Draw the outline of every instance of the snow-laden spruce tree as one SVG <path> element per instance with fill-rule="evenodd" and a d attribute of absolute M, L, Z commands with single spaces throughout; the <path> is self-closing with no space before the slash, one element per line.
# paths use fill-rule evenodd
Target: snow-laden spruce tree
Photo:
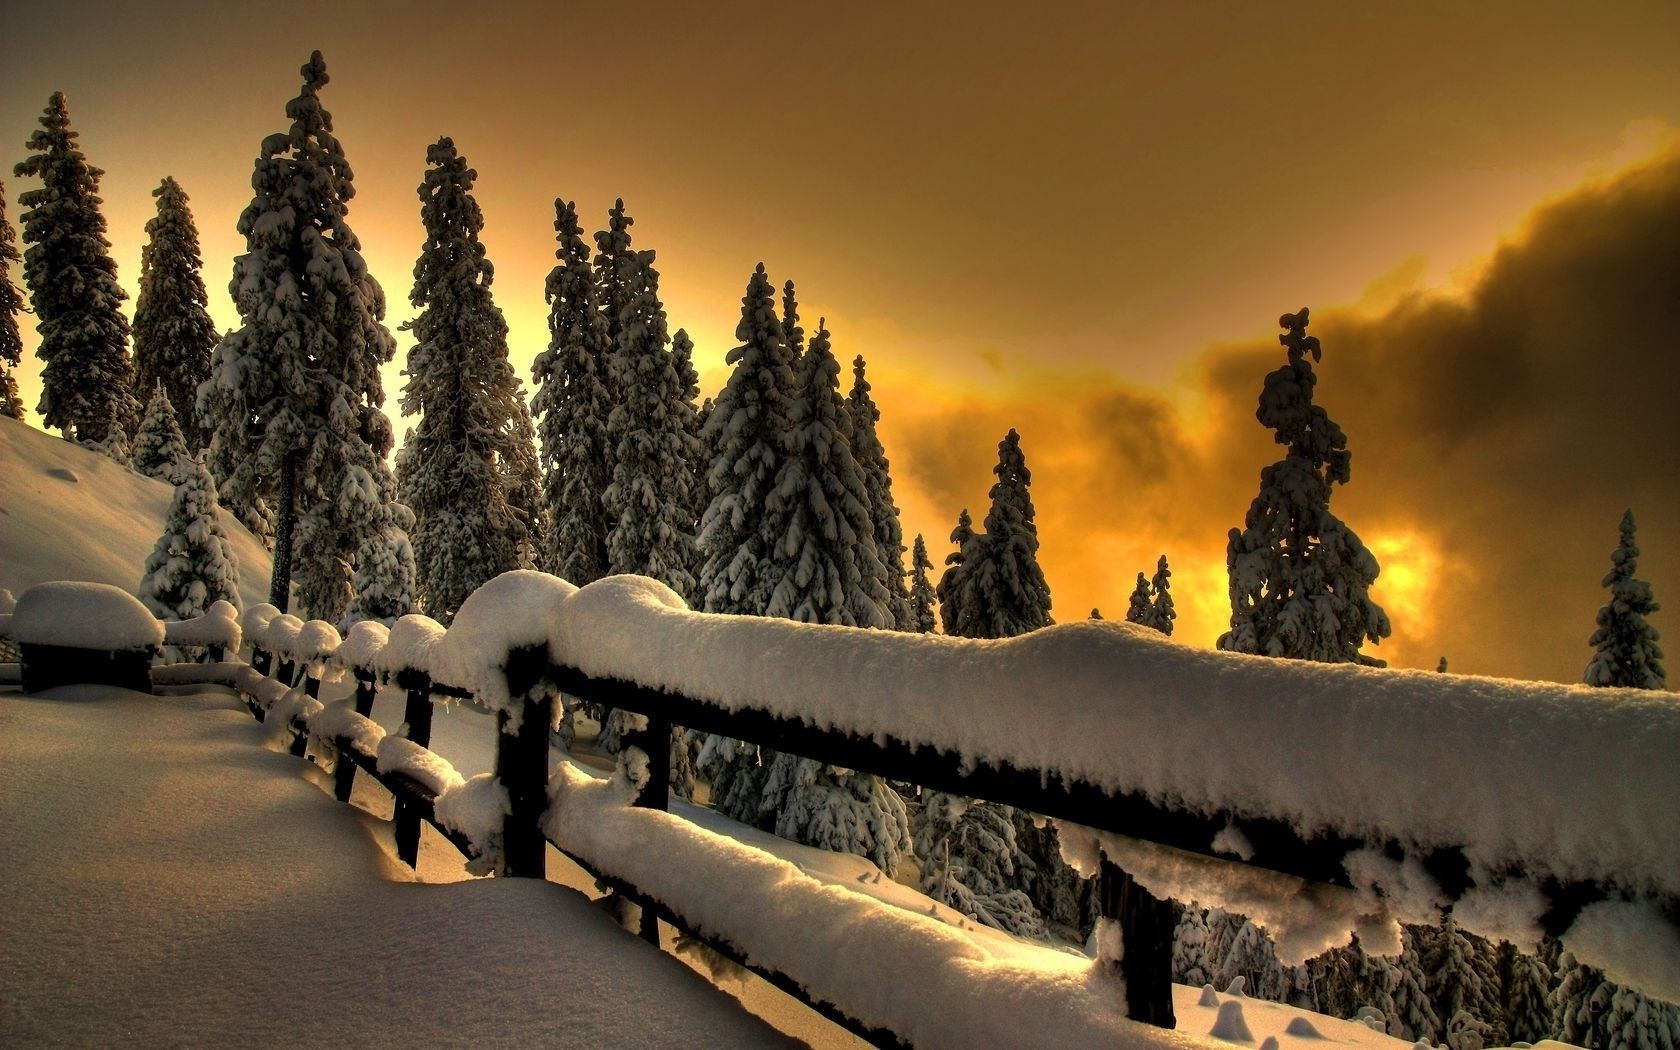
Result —
<path fill-rule="evenodd" d="M 20 294 L 11 279 L 11 266 L 21 260 L 15 244 L 15 232 L 6 218 L 5 207 L 4 182 L 0 180 L 0 416 L 23 419 L 24 411 L 16 379 L 16 371 L 21 364 L 22 346 L 17 316 L 24 308 Z"/>
<path fill-rule="evenodd" d="M 612 455 L 606 428 L 613 405 L 607 374 L 612 347 L 607 320 L 599 307 L 594 273 L 573 202 L 556 199 L 557 260 L 546 281 L 551 341 L 533 362 L 534 404 L 544 469 L 545 503 L 550 516 L 547 548 L 538 563 L 548 571 L 582 587 L 608 573 L 607 536 L 610 522 L 601 498 L 611 481 Z"/>
<path fill-rule="evenodd" d="M 1459 928 L 1449 911 L 1423 959 L 1424 970 L 1428 978 L 1428 990 L 1437 1016 L 1447 1029 L 1446 1038 L 1451 1044 L 1454 1030 L 1466 1032 L 1480 1029 L 1457 1019 L 1462 1013 L 1491 1029 L 1489 1046 L 1504 1046 L 1503 1017 L 1497 959 L 1493 946 L 1485 940 Z"/>
<path fill-rule="evenodd" d="M 347 631 L 352 624 L 364 620 L 374 620 L 391 627 L 397 619 L 414 611 L 416 600 L 416 565 L 408 530 L 415 524 L 412 512 L 402 503 L 373 500 L 364 492 L 357 495 L 366 511 L 378 520 L 379 528 L 367 534 L 357 551 L 355 571 L 352 582 L 354 595 L 340 623 L 341 629 Z"/>
<path fill-rule="evenodd" d="M 790 393 L 795 386 L 789 353 L 771 285 L 762 262 L 748 281 L 736 334 L 740 344 L 726 356 L 734 368 L 701 427 L 701 438 L 709 463 L 706 472 L 708 502 L 701 519 L 698 542 L 701 565 L 697 586 L 700 606 L 709 612 L 764 616 L 776 580 L 772 560 L 773 539 L 765 528 L 765 503 L 779 475 L 790 425 Z M 695 770 L 711 785 L 713 805 L 721 811 L 749 823 L 760 819 L 764 771 L 756 747 L 726 737 L 710 735 L 701 740 Z"/>
<path fill-rule="evenodd" d="M 847 402 L 852 418 L 854 456 L 863 472 L 870 497 L 870 508 L 877 554 L 883 570 L 883 583 L 888 593 L 893 628 L 912 631 L 910 600 L 903 561 L 905 551 L 899 508 L 894 504 L 889 460 L 877 433 L 881 413 L 871 394 L 871 387 L 865 375 L 865 359 L 859 354 L 853 362 L 854 381 Z"/>
<path fill-rule="evenodd" d="M 1149 584 L 1144 573 L 1138 572 L 1134 589 L 1130 597 L 1125 620 L 1130 623 L 1146 626 L 1150 625 L 1151 611 Z"/>
<path fill-rule="evenodd" d="M 188 620 L 201 615 L 218 599 L 239 607 L 237 560 L 221 515 L 214 482 L 202 455 L 181 458 L 178 482 L 169 506 L 163 532 L 146 561 L 136 595 L 160 619 L 168 621 Z"/>
<path fill-rule="evenodd" d="M 1288 991 L 1288 975 L 1278 960 L 1273 943 L 1264 929 L 1245 918 L 1240 921 L 1213 979 L 1216 988 L 1225 989 L 1239 976 L 1245 978 L 1245 995 L 1275 1001 L 1284 1001 Z"/>
<path fill-rule="evenodd" d="M 1042 937 L 1047 934 L 1043 918 L 1024 893 L 1014 887 L 1015 831 L 1008 808 L 968 801 L 956 795 L 929 791 L 918 817 L 914 848 L 921 861 L 919 888 L 930 897 L 989 926 L 1027 937 Z"/>
<path fill-rule="evenodd" d="M 162 384 L 189 445 L 195 451 L 206 445 L 207 433 L 197 420 L 197 388 L 209 378 L 211 353 L 220 336 L 207 311 L 208 294 L 200 274 L 202 261 L 199 238 L 185 193 L 175 179 L 166 177 L 152 195 L 157 199 L 156 216 L 146 223 L 147 243 L 142 247 L 140 284 L 133 325 L 136 396 L 149 397 L 154 386 Z"/>
<path fill-rule="evenodd" d="M 954 637 L 984 637 L 985 624 L 981 623 L 979 607 L 972 597 L 967 565 L 981 561 L 986 537 L 974 531 L 969 511 L 965 508 L 960 513 L 950 538 L 955 549 L 946 558 L 946 567 L 936 588 L 940 617 L 944 633 Z"/>
<path fill-rule="evenodd" d="M 276 524 L 271 604 L 286 609 L 294 566 L 302 605 L 312 617 L 340 620 L 351 596 L 352 557 L 370 532 L 379 530 L 378 518 L 362 514 L 358 492 L 371 486 L 392 441 L 378 368 L 394 355 L 395 341 L 383 324 L 385 295 L 369 273 L 346 214 L 354 192 L 350 167 L 318 95 L 328 81 L 325 63 L 316 51 L 302 68 L 302 93 L 286 105 L 290 129 L 264 139 L 253 175 L 254 197 L 238 222 L 248 250 L 235 260 L 231 287 L 242 325 L 219 343 L 212 357 L 212 378 L 200 391 L 200 407 L 215 427 L 213 445 L 221 445 L 231 473 L 225 481 L 244 509 L 272 497 Z"/>
<path fill-rule="evenodd" d="M 1359 652 L 1364 642 L 1378 643 L 1392 632 L 1387 615 L 1368 595 L 1380 572 L 1376 559 L 1352 530 L 1329 510 L 1333 484 L 1346 484 L 1351 472 L 1346 435 L 1313 400 L 1316 377 L 1312 364 L 1323 356 L 1317 338 L 1306 334 L 1310 313 L 1304 308 L 1279 320 L 1288 361 L 1266 377 L 1255 416 L 1288 451 L 1283 459 L 1261 470 L 1260 492 L 1249 508 L 1243 528 L 1230 530 L 1227 555 L 1232 613 L 1230 630 L 1219 638 L 1219 649 L 1322 662 L 1352 662 L 1381 666 L 1383 662 Z"/>
<path fill-rule="evenodd" d="M 1639 548 L 1635 542 L 1635 524 L 1632 511 L 1626 510 L 1620 524 L 1620 542 L 1611 556 L 1612 567 L 1601 583 L 1612 593 L 1597 615 L 1597 627 L 1588 642 L 1595 648 L 1595 655 L 1584 676 L 1588 685 L 1656 689 L 1666 689 L 1666 676 L 1661 661 L 1663 654 L 1657 643 L 1660 636 L 1645 618 L 1660 609 L 1649 583 L 1635 577 Z"/>
<path fill-rule="evenodd" d="M 174 484 L 179 484 L 192 456 L 177 421 L 173 404 L 163 383 L 156 383 L 132 445 L 132 468 L 145 476 Z"/>
<path fill-rule="evenodd" d="M 97 446 L 115 458 L 120 444 L 110 432 L 114 425 L 125 437 L 137 421 L 140 405 L 133 393 L 133 369 L 128 350 L 129 325 L 119 306 L 127 296 L 117 280 L 98 191 L 103 171 L 90 165 L 76 143 L 79 134 L 71 130 L 64 93 L 54 93 L 26 147 L 34 153 L 15 166 L 16 176 L 39 178 L 42 186 L 20 194 L 24 274 L 41 338 L 36 354 L 43 362 L 40 411 L 43 426 L 62 430 L 66 438 Z"/>
<path fill-rule="evenodd" d="M 776 539 L 769 550 L 774 584 L 764 613 L 802 622 L 876 628 L 892 626 L 889 599 L 875 553 L 867 484 L 851 450 L 851 416 L 838 386 L 839 366 L 831 351 L 828 331 L 821 323 L 807 351 L 797 360 L 795 384 L 799 394 L 790 407 L 790 426 L 777 478 L 765 501 L 765 530 Z M 867 856 L 890 875 L 910 845 L 908 819 L 902 799 L 881 778 L 838 770 L 811 759 L 780 753 L 768 755 L 759 819 L 782 837 L 835 851 Z"/>
<path fill-rule="evenodd" d="M 1542 958 L 1522 952 L 1508 942 L 1502 942 L 1498 949 L 1499 973 L 1501 981 L 1501 1004 L 1507 1033 L 1511 1039 L 1535 1043 L 1552 1037 L 1555 1021 L 1548 999 L 1553 984 L 1551 970 Z"/>
<path fill-rule="evenodd" d="M 1672 1050 L 1680 1045 L 1680 1006 L 1650 999 L 1638 990 L 1627 986 L 1614 985 L 1609 1004 L 1602 1021 L 1607 1037 L 1602 1046 L 1607 1050 Z"/>
<path fill-rule="evenodd" d="M 1158 558 L 1157 570 L 1151 581 L 1151 609 L 1149 626 L 1166 635 L 1172 635 L 1177 614 L 1170 590 L 1171 573 L 1166 556 L 1162 554 Z"/>
<path fill-rule="evenodd" d="M 908 597 L 909 619 L 907 629 L 914 632 L 926 634 L 934 632 L 938 626 L 936 615 L 937 594 L 930 580 L 932 566 L 923 536 L 917 533 L 913 544 L 911 576 L 912 580 Z"/>
<path fill-rule="evenodd" d="M 699 580 L 699 600 L 706 611 L 763 616 L 775 583 L 770 549 L 776 539 L 766 534 L 762 511 L 780 472 L 786 435 L 791 431 L 789 393 L 795 387 L 790 354 L 776 310 L 772 287 L 761 263 L 748 283 L 736 336 L 740 343 L 725 358 L 734 370 L 714 403 L 701 435 L 710 459 L 706 482 L 710 498 L 701 522 L 699 541 L 703 562 Z"/>
<path fill-rule="evenodd" d="M 612 366 L 621 399 L 608 418 L 608 439 L 613 452 L 613 478 L 602 497 L 609 519 L 608 566 L 612 573 L 638 573 L 661 581 L 688 600 L 695 599 L 693 511 L 693 465 L 700 454 L 699 440 L 691 433 L 692 409 L 688 403 L 687 378 L 679 373 L 676 359 L 668 348 L 666 313 L 659 299 L 654 251 L 639 251 L 627 256 L 627 299 L 618 326 L 620 335 Z"/>
<path fill-rule="evenodd" d="M 705 444 L 701 437 L 704 419 L 699 402 L 699 375 L 693 363 L 694 346 L 686 330 L 679 328 L 673 336 L 671 349 L 672 365 L 677 374 L 682 395 L 684 425 L 691 439 L 690 445 L 692 449 L 690 493 L 692 501 L 688 519 L 695 541 L 692 547 L 691 573 L 698 582 L 701 565 L 701 556 L 698 540 L 699 523 L 709 499 L 705 478 L 709 463 Z M 709 407 L 711 402 L 708 398 L 704 404 Z"/>
<path fill-rule="evenodd" d="M 1603 972 L 1578 961 L 1571 951 L 1563 951 L 1558 962 L 1558 982 L 1552 991 L 1549 1000 L 1554 1019 L 1553 1037 L 1576 1046 L 1598 1048 L 1607 1046 L 1612 1038 L 1608 1028 L 1611 1001 L 1617 987 L 1605 979 Z"/>
<path fill-rule="evenodd" d="M 401 404 L 405 413 L 421 417 L 406 439 L 399 482 L 400 499 L 416 517 L 412 537 L 420 602 L 427 614 L 446 625 L 470 592 L 497 575 L 518 567 L 526 523 L 508 504 L 505 465 L 508 461 L 519 390 L 508 359 L 507 325 L 492 296 L 493 269 L 480 238 L 484 217 L 472 193 L 476 174 L 446 136 L 427 149 L 427 170 L 418 191 L 425 237 L 410 298 L 421 313 L 403 327 L 418 340 L 408 354 Z"/>
<path fill-rule="evenodd" d="M 1031 474 L 1020 446 L 1019 434 L 1012 428 L 999 445 L 999 462 L 992 472 L 998 477 L 990 491 L 991 506 L 985 521 L 985 540 L 976 559 L 964 559 L 963 574 L 980 630 L 970 637 L 1008 638 L 1050 625 L 1050 590 L 1037 560 L 1038 538 L 1030 492 Z"/>
<path fill-rule="evenodd" d="M 512 384 L 511 414 L 507 429 L 505 453 L 500 462 L 507 502 L 523 525 L 519 556 L 519 568 L 538 568 L 539 553 L 548 550 L 549 517 L 544 498 L 544 483 L 534 424 L 523 384 L 510 370 L 509 380 Z"/>

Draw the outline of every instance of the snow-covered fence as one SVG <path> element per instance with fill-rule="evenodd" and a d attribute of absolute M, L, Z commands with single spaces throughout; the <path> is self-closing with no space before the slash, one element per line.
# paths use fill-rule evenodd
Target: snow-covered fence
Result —
<path fill-rule="evenodd" d="M 613 577 L 580 589 L 534 572 L 500 576 L 470 597 L 449 630 L 414 616 L 390 630 L 360 624 L 331 657 L 358 677 L 358 698 L 302 716 L 296 725 L 350 760 L 391 787 L 414 831 L 401 834 L 411 863 L 420 820 L 431 822 L 476 863 L 508 875 L 542 876 L 548 841 L 643 907 L 644 927 L 666 919 L 873 1038 L 915 1039 L 904 1019 L 853 984 L 840 984 L 768 933 L 749 908 L 729 907 L 684 874 L 711 861 L 705 847 L 663 810 L 669 726 L 684 726 L 939 790 L 1013 805 L 1057 819 L 1070 863 L 1101 880 L 1100 964 L 1121 971 L 1128 1016 L 1163 1024 L 1171 925 L 1164 897 L 1230 905 L 1266 925 L 1286 955 L 1302 959 L 1355 933 L 1377 953 L 1395 941 L 1398 921 L 1432 921 L 1449 904 L 1460 926 L 1519 943 L 1558 933 L 1576 955 L 1660 996 L 1677 994 L 1679 889 L 1680 703 L 1671 695 L 1278 661 L 1197 651 L 1119 624 L 1073 623 L 1009 641 L 970 641 L 691 613 L 667 588 L 637 577 Z M 549 742 L 560 692 L 640 716 L 614 783 L 586 784 L 566 769 L 549 782 Z M 433 695 L 470 696 L 498 714 L 496 773 L 466 781 L 424 746 Z M 387 738 L 366 719 L 375 680 L 392 680 L 409 692 L 406 738 Z M 284 659 L 298 660 L 295 626 L 273 635 Z M 620 828 L 636 842 L 616 842 L 599 828 Z"/>
<path fill-rule="evenodd" d="M 28 693 L 64 684 L 87 683 L 107 684 L 143 692 L 151 691 L 150 663 L 164 640 L 164 628 L 136 597 L 111 585 L 66 581 L 43 583 L 29 589 L 18 600 L 6 629 L 21 651 L 21 686 Z"/>

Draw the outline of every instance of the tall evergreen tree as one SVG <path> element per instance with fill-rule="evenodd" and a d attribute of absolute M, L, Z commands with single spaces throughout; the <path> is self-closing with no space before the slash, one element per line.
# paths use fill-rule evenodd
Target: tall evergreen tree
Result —
<path fill-rule="evenodd" d="M 414 515 L 401 503 L 378 501 L 376 492 L 358 494 L 362 508 L 379 523 L 378 529 L 367 534 L 358 548 L 353 583 L 354 595 L 340 623 L 342 630 L 361 620 L 372 620 L 391 626 L 398 619 L 414 610 L 416 599 L 416 565 L 408 530 L 414 526 Z"/>
<path fill-rule="evenodd" d="M 26 147 L 35 152 L 14 167 L 17 177 L 39 177 L 42 187 L 21 193 L 24 274 L 41 337 L 37 355 L 43 361 L 40 411 L 44 427 L 61 429 L 69 439 L 115 448 L 110 431 L 115 426 L 125 439 L 141 408 L 133 393 L 133 370 L 128 351 L 129 326 L 118 305 L 127 297 L 117 280 L 98 190 L 103 171 L 90 165 L 75 142 L 79 135 L 70 128 L 65 96 L 54 92 Z"/>
<path fill-rule="evenodd" d="M 265 138 L 253 174 L 254 197 L 238 222 L 248 250 L 235 260 L 231 289 L 243 326 L 220 341 L 212 356 L 212 378 L 200 392 L 200 406 L 216 430 L 212 440 L 231 469 L 226 482 L 243 509 L 271 496 L 276 504 L 275 557 L 270 602 L 286 609 L 294 566 L 303 607 L 314 617 L 338 621 L 351 597 L 351 559 L 378 521 L 359 512 L 358 492 L 371 487 L 392 442 L 378 369 L 394 355 L 395 341 L 383 324 L 385 295 L 370 274 L 345 215 L 354 193 L 350 168 L 319 95 L 329 76 L 317 51 L 302 68 L 302 93 L 287 105 L 291 128 Z"/>
<path fill-rule="evenodd" d="M 24 418 L 24 407 L 21 400 L 15 374 L 21 363 L 22 344 L 16 315 L 25 310 L 18 290 L 11 281 L 11 265 L 21 260 L 15 245 L 15 233 L 5 216 L 4 182 L 0 180 L 0 416 L 18 419 Z"/>
<path fill-rule="evenodd" d="M 892 626 L 888 597 L 875 553 L 867 484 L 851 450 L 851 418 L 838 386 L 839 367 L 831 352 L 828 332 L 822 324 L 795 368 L 798 397 L 790 407 L 790 427 L 776 481 L 765 501 L 765 530 L 776 538 L 769 551 L 775 580 L 765 614 L 804 622 L 880 628 Z M 783 837 L 824 848 L 867 856 L 890 875 L 910 845 L 907 813 L 901 798 L 879 777 L 838 770 L 811 759 L 780 753 L 768 757 L 759 817 Z"/>
<path fill-rule="evenodd" d="M 1498 950 L 1501 1002 L 1507 1032 L 1511 1039 L 1535 1043 L 1551 1037 L 1555 1021 L 1548 1000 L 1552 984 L 1552 972 L 1543 959 L 1520 951 L 1509 943 L 1500 943 Z"/>
<path fill-rule="evenodd" d="M 519 565 L 519 551 L 526 538 L 524 520 L 509 506 L 505 471 L 510 455 L 519 391 L 508 358 L 506 322 L 492 297 L 493 269 L 480 239 L 484 218 L 472 192 L 476 175 L 446 136 L 427 149 L 428 168 L 418 190 L 426 239 L 416 266 L 411 301 L 422 312 L 404 327 L 418 339 L 408 356 L 402 408 L 421 417 L 407 442 L 400 479 L 401 499 L 414 513 L 413 543 L 420 598 L 428 615 L 446 624 L 469 594 L 490 579 Z"/>
<path fill-rule="evenodd" d="M 1453 1030 L 1466 1031 L 1480 1028 L 1457 1020 L 1464 1013 L 1492 1030 L 1489 1045 L 1504 1045 L 1503 1018 L 1497 960 L 1493 947 L 1485 940 L 1462 931 L 1449 911 L 1423 961 L 1428 978 L 1428 988 L 1437 1016 L 1447 1028 L 1449 1044 Z"/>
<path fill-rule="evenodd" d="M 520 568 L 537 568 L 540 554 L 548 549 L 549 516 L 544 500 L 544 484 L 533 419 L 522 384 L 512 372 L 510 367 L 508 379 L 512 384 L 511 411 L 504 455 L 500 462 L 508 506 L 523 520 L 522 539 L 518 559 Z"/>
<path fill-rule="evenodd" d="M 537 388 L 534 405 L 542 451 L 546 506 L 550 514 L 548 547 L 539 561 L 545 569 L 581 587 L 607 574 L 607 542 L 609 520 L 601 498 L 611 480 L 612 456 L 606 428 L 613 404 L 606 379 L 612 350 L 607 319 L 599 308 L 590 256 L 573 203 L 557 199 L 555 227 L 559 242 L 556 265 L 547 278 L 546 294 L 550 307 L 550 344 L 533 362 L 533 380 Z"/>
<path fill-rule="evenodd" d="M 1150 626 L 1151 610 L 1149 587 L 1148 580 L 1143 572 L 1137 574 L 1135 587 L 1129 599 L 1128 609 L 1125 618 L 1127 622 L 1145 626 Z"/>
<path fill-rule="evenodd" d="M 1030 492 L 1031 476 L 1022 453 L 1018 433 L 1012 428 L 999 445 L 999 462 L 993 471 L 997 478 L 990 492 L 991 506 L 985 521 L 985 540 L 978 561 L 964 560 L 964 574 L 983 629 L 976 637 L 1008 638 L 1050 625 L 1050 591 L 1037 560 L 1038 538 Z"/>
<path fill-rule="evenodd" d="M 709 499 L 701 518 L 698 542 L 701 567 L 697 584 L 699 604 L 708 612 L 764 615 L 776 580 L 771 554 L 776 540 L 765 530 L 765 503 L 780 473 L 790 422 L 790 392 L 794 387 L 791 356 L 775 306 L 774 291 L 761 262 L 748 282 L 736 335 L 740 343 L 725 357 L 734 369 L 701 426 L 701 439 L 709 459 L 705 480 Z M 760 817 L 765 771 L 757 747 L 713 734 L 701 741 L 695 769 L 711 786 L 714 807 L 739 819 L 755 823 Z"/>
<path fill-rule="evenodd" d="M 989 926 L 1027 937 L 1044 937 L 1047 933 L 1045 922 L 1025 893 L 1013 886 L 1016 859 L 1020 856 L 1015 840 L 1016 831 L 1008 808 L 965 800 L 958 796 L 930 790 L 918 815 L 915 854 L 922 859 L 918 887 L 930 897 Z"/>
<path fill-rule="evenodd" d="M 1169 568 L 1166 556 L 1162 553 L 1158 560 L 1157 570 L 1151 582 L 1151 603 L 1150 626 L 1168 636 L 1172 635 L 1176 618 L 1176 609 L 1170 593 L 1170 579 L 1172 574 Z"/>
<path fill-rule="evenodd" d="M 984 624 L 980 620 L 978 607 L 971 594 L 967 569 L 970 563 L 978 564 L 983 552 L 985 537 L 974 531 L 968 510 L 963 508 L 950 538 L 955 549 L 946 557 L 946 566 L 936 590 L 943 633 L 956 637 L 983 637 Z"/>
<path fill-rule="evenodd" d="M 684 411 L 682 416 L 692 450 L 690 491 L 692 502 L 688 519 L 691 531 L 695 536 L 692 552 L 694 560 L 690 572 L 698 581 L 701 559 L 698 541 L 699 522 L 709 500 L 705 478 L 709 463 L 705 444 L 701 438 L 704 417 L 698 403 L 700 387 L 698 374 L 693 363 L 693 343 L 685 329 L 679 328 L 672 338 L 672 364 L 678 377 Z"/>
<path fill-rule="evenodd" d="M 705 611 L 764 615 L 775 581 L 770 554 L 776 538 L 765 535 L 761 512 L 781 470 L 785 437 L 791 429 L 788 391 L 794 387 L 790 355 L 775 308 L 772 288 L 761 263 L 748 283 L 736 336 L 740 343 L 726 358 L 735 367 L 715 402 L 701 435 L 712 460 L 706 475 L 710 500 L 702 519 L 699 540 L 703 561 L 699 582 L 700 599 Z"/>
<path fill-rule="evenodd" d="M 621 399 L 608 418 L 608 438 L 615 455 L 612 480 L 602 498 L 612 525 L 608 537 L 609 569 L 615 573 L 635 573 L 658 579 L 689 600 L 695 598 L 693 506 L 693 464 L 699 456 L 698 441 L 691 432 L 686 377 L 678 373 L 677 360 L 667 348 L 667 320 L 658 295 L 658 278 L 652 250 L 631 254 L 625 284 L 628 295 L 618 326 L 621 336 L 612 362 Z"/>
<path fill-rule="evenodd" d="M 206 444 L 208 435 L 196 416 L 197 388 L 209 378 L 211 353 L 219 338 L 207 309 L 208 295 L 200 273 L 202 262 L 199 239 L 185 192 L 173 178 L 166 177 L 152 195 L 157 198 L 156 215 L 145 226 L 149 242 L 142 248 L 140 286 L 133 327 L 136 394 L 148 397 L 153 387 L 161 382 L 190 447 L 196 451 Z"/>
<path fill-rule="evenodd" d="M 888 593 L 893 626 L 899 630 L 912 630 L 910 599 L 903 562 L 904 546 L 899 511 L 893 499 L 890 465 L 878 435 L 878 424 L 881 414 L 870 393 L 871 387 L 866 377 L 864 358 L 860 355 L 854 359 L 854 380 L 847 401 L 852 418 L 854 456 L 864 474 L 870 497 L 871 518 L 878 557 L 883 569 L 882 581 Z"/>
<path fill-rule="evenodd" d="M 133 443 L 132 468 L 143 475 L 176 485 L 181 483 L 181 478 L 192 456 L 177 422 L 173 406 L 164 385 L 157 383 Z"/>
<path fill-rule="evenodd" d="M 1282 315 L 1280 342 L 1287 350 L 1287 362 L 1266 377 L 1255 417 L 1289 450 L 1284 458 L 1262 470 L 1259 495 L 1250 505 L 1243 530 L 1230 530 L 1227 554 L 1232 612 L 1230 630 L 1218 640 L 1220 649 L 1324 662 L 1353 662 L 1380 666 L 1382 662 L 1359 652 L 1364 642 L 1378 643 L 1392 632 L 1387 615 L 1367 594 L 1380 573 L 1377 561 L 1352 530 L 1329 510 L 1333 484 L 1346 484 L 1351 472 L 1346 435 L 1313 400 L 1316 377 L 1312 364 L 1323 356 L 1318 339 L 1305 334 L 1310 314 L 1304 307 L 1298 313 Z"/>
<path fill-rule="evenodd" d="M 909 596 L 909 630 L 925 634 L 934 632 L 938 626 L 935 610 L 937 595 L 930 581 L 932 566 L 923 537 L 919 533 L 914 539 L 911 571 L 912 581 Z"/>
<path fill-rule="evenodd" d="M 1657 643 L 1660 636 L 1645 618 L 1660 609 L 1649 583 L 1635 577 L 1639 548 L 1635 542 L 1635 524 L 1632 511 L 1626 510 L 1620 524 L 1620 542 L 1611 557 L 1612 567 L 1601 585 L 1611 591 L 1610 598 L 1597 613 L 1597 627 L 1588 642 L 1597 650 L 1584 678 L 1588 685 L 1659 689 L 1666 689 L 1666 676 L 1661 662 L 1662 652 Z"/>
<path fill-rule="evenodd" d="M 164 530 L 147 559 L 137 591 L 140 600 L 162 620 L 177 621 L 199 617 L 218 599 L 239 607 L 238 564 L 220 512 L 214 482 L 201 456 L 183 456 L 178 466 L 178 481 L 167 513 Z"/>

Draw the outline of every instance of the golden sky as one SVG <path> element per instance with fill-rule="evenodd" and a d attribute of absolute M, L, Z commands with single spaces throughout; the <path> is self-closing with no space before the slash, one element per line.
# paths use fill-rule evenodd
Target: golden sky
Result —
<path fill-rule="evenodd" d="M 416 193 L 427 143 L 449 134 L 474 166 L 515 360 L 522 367 L 547 339 L 543 279 L 553 262 L 552 199 L 574 198 L 589 230 L 624 196 L 638 246 L 656 248 L 671 325 L 691 331 L 707 392 L 720 386 L 746 277 L 757 262 L 799 283 L 807 327 L 826 314 L 840 357 L 868 357 L 908 532 L 926 532 L 937 563 L 961 506 L 981 517 L 997 440 L 1016 425 L 1031 466 L 1056 617 L 1123 613 L 1132 576 L 1163 551 L 1172 559 L 1184 641 L 1211 645 L 1227 614 L 1222 551 L 1275 450 L 1251 415 L 1262 376 L 1281 358 L 1272 336 L 1277 315 L 1310 304 L 1326 350 L 1318 399 L 1349 432 L 1355 471 L 1334 506 L 1378 554 L 1396 637 L 1376 651 L 1396 664 L 1532 677 L 1578 679 L 1622 507 L 1639 515 L 1643 575 L 1680 610 L 1680 476 L 1676 352 L 1680 347 L 1680 7 L 1673 4 L 1050 5 L 814 5 L 288 4 L 279 18 L 258 5 L 11 2 L 0 6 L 0 159 L 11 220 L 23 183 L 9 175 L 50 92 L 63 89 L 88 158 L 107 172 L 102 189 L 121 278 L 133 292 L 151 188 L 173 174 L 193 198 L 217 323 L 236 323 L 226 289 L 257 144 L 278 129 L 310 49 L 323 50 L 333 79 L 322 95 L 358 178 L 350 218 L 400 323 L 421 238 Z M 1668 609 L 1656 616 L 1680 662 L 1680 623 Z M 32 356 L 22 375 L 31 406 L 39 386 Z"/>

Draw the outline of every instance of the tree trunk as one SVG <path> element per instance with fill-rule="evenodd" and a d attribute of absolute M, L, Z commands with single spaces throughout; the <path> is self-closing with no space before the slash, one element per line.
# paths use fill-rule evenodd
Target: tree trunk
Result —
<path fill-rule="evenodd" d="M 276 528 L 269 603 L 282 613 L 288 612 L 293 539 L 296 514 L 296 497 L 297 452 L 289 452 L 282 458 L 279 494 L 279 515 Z"/>

